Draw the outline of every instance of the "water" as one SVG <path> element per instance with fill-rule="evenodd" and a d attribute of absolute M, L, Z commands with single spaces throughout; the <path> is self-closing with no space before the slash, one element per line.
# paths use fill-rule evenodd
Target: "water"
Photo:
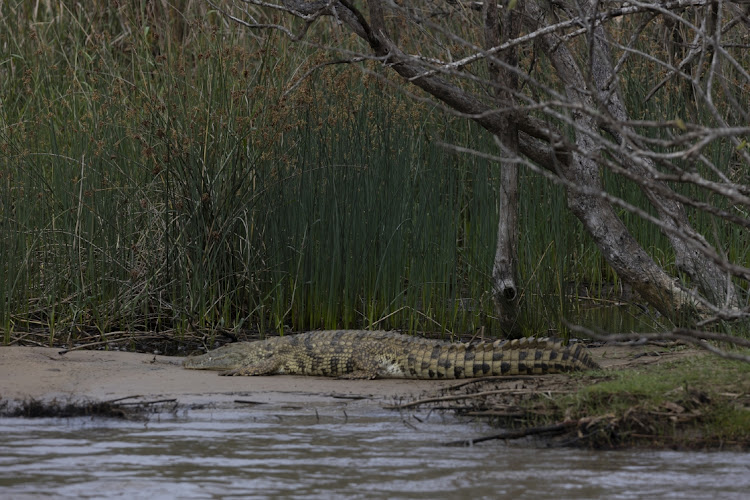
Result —
<path fill-rule="evenodd" d="M 593 498 L 626 499 L 652 498 L 717 499 L 746 498 L 750 487 L 750 454 L 723 452 L 606 452 L 509 446 L 496 440 L 469 447 L 444 447 L 440 443 L 495 433 L 495 429 L 436 414 L 399 414 L 362 402 L 317 405 L 313 408 L 264 405 L 241 408 L 183 410 L 176 414 L 153 415 L 148 422 L 126 422 L 107 419 L 0 419 L 0 497 L 5 498 L 210 498 L 565 498 L 578 499 Z"/>

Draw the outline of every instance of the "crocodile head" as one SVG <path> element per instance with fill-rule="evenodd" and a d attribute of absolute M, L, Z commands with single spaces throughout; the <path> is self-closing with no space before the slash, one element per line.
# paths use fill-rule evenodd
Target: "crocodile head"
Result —
<path fill-rule="evenodd" d="M 259 363 L 271 357 L 273 352 L 263 348 L 257 343 L 243 343 L 243 345 L 231 343 L 202 355 L 188 358 L 184 360 L 183 365 L 186 369 L 207 370 L 213 370 L 222 371 L 236 369 L 244 365 Z"/>

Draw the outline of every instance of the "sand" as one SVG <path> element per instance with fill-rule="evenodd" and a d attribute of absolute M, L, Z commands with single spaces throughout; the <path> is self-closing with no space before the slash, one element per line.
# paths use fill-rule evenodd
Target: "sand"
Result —
<path fill-rule="evenodd" d="M 447 381 L 396 380 L 345 380 L 332 378 L 295 376 L 221 377 L 214 371 L 185 370 L 181 366 L 182 358 L 128 352 L 106 351 L 75 351 L 60 355 L 60 349 L 37 347 L 0 346 L 0 400 L 83 400 L 106 401 L 137 396 L 139 400 L 176 399 L 179 404 L 210 404 L 221 405 L 239 399 L 266 403 L 309 402 L 345 398 L 367 398 L 392 402 L 394 397 L 408 397 L 446 385 Z"/>
<path fill-rule="evenodd" d="M 221 377 L 211 371 L 184 370 L 181 366 L 182 358 L 139 353 L 112 351 L 73 351 L 61 355 L 59 349 L 39 347 L 3 346 L 0 350 L 0 401 L 38 400 L 87 401 L 109 401 L 129 397 L 140 401 L 164 399 L 174 399 L 178 405 L 211 404 L 219 406 L 242 400 L 266 403 L 289 403 L 321 402 L 344 398 L 366 398 L 382 402 L 394 402 L 394 398 L 411 398 L 456 382 L 448 381 L 383 379 L 375 380 L 344 380 L 332 378 L 293 376 Z M 591 349 L 592 355 L 604 368 L 615 368 L 662 361 L 665 354 L 653 355 L 654 349 L 646 346 L 634 347 L 607 346 Z"/>

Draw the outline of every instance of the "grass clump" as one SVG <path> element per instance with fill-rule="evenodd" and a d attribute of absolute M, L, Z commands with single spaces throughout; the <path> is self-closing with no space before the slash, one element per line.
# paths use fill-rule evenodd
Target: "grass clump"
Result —
<path fill-rule="evenodd" d="M 571 446 L 610 449 L 641 447 L 652 449 L 750 449 L 750 366 L 742 362 L 721 360 L 691 349 L 680 351 L 672 349 L 640 349 L 640 355 L 620 348 L 614 356 L 619 360 L 616 367 L 554 376 L 509 378 L 490 377 L 462 382 L 443 388 L 438 396 L 410 402 L 393 408 L 411 408 L 415 406 L 454 411 L 466 416 L 487 418 L 503 429 L 497 434 L 448 444 L 467 445 L 495 439 L 510 440 L 533 439 L 526 444 L 549 446 Z M 661 358 L 644 360 L 644 356 L 657 353 Z"/>
<path fill-rule="evenodd" d="M 0 416 L 16 418 L 64 418 L 87 417 L 108 418 L 132 420 L 145 420 L 149 411 L 154 411 L 155 407 L 146 403 L 140 404 L 136 403 L 126 404 L 115 402 L 87 400 L 77 401 L 67 401 L 29 399 L 21 401 L 12 401 L 4 400 L 0 401 Z"/>
<path fill-rule="evenodd" d="M 558 409 L 551 414 L 581 421 L 586 444 L 597 447 L 646 446 L 685 448 L 750 448 L 750 368 L 747 364 L 700 355 L 687 357 L 681 360 L 633 369 L 618 370 L 607 375 L 607 379 L 587 385 L 574 395 L 559 397 L 554 404 Z"/>

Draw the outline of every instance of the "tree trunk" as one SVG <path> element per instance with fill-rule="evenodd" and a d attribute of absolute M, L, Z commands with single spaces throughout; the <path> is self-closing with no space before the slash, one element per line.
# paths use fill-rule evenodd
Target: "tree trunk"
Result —
<path fill-rule="evenodd" d="M 563 39 L 553 30 L 538 33 L 535 39 L 549 59 L 566 94 L 575 134 L 574 145 L 568 145 L 562 132 L 528 115 L 512 115 L 510 127 L 508 112 L 488 105 L 483 98 L 469 92 L 441 77 L 418 58 L 406 54 L 388 36 L 382 2 L 375 0 L 368 1 L 370 21 L 349 0 L 341 0 L 332 3 L 327 0 L 282 0 L 286 10 L 310 22 L 321 15 L 332 15 L 368 43 L 372 52 L 383 64 L 397 72 L 405 81 L 415 85 L 453 109 L 471 118 L 497 137 L 509 151 L 518 151 L 565 180 L 569 207 L 580 220 L 616 273 L 646 300 L 664 314 L 679 323 L 692 320 L 696 311 L 700 314 L 710 314 L 710 310 L 685 291 L 651 258 L 631 235 L 606 199 L 599 174 L 599 154 L 601 131 L 591 111 L 599 109 L 597 93 L 585 79 L 567 45 L 568 41 Z M 664 220 L 670 220 L 683 231 L 686 226 L 684 212 L 680 207 L 669 205 L 675 200 L 665 200 L 657 189 L 650 195 Z M 525 10 L 523 17 L 533 31 L 550 24 L 546 19 L 548 5 L 543 8 L 534 0 L 528 0 L 514 5 Z M 673 242 L 684 267 L 698 269 L 706 262 L 696 257 L 694 249 L 680 233 Z M 696 273 L 706 279 L 709 288 L 717 292 L 724 282 L 720 274 L 710 270 Z M 497 269 L 509 269 L 502 259 L 512 254 L 512 250 L 501 250 Z M 515 147 L 511 135 L 513 125 L 522 133 Z M 498 234 L 511 235 L 508 228 L 499 227 Z M 501 87 L 508 91 L 513 88 L 504 82 Z M 497 281 L 501 283 L 503 279 L 498 272 Z M 635 170 L 645 165 L 633 165 Z M 697 234 L 695 241 L 703 241 Z M 512 184 L 512 178 L 503 181 Z M 732 298 L 731 290 L 726 297 Z"/>
<path fill-rule="evenodd" d="M 639 186 L 657 212 L 660 219 L 670 230 L 661 229 L 668 239 L 675 253 L 675 262 L 679 269 L 696 282 L 703 295 L 719 307 L 739 307 L 739 296 L 735 287 L 727 273 L 722 271 L 716 263 L 706 258 L 695 246 L 708 246 L 704 238 L 692 228 L 683 205 L 675 199 L 674 194 L 669 186 L 654 179 L 655 166 L 648 157 L 641 156 L 642 163 L 630 162 L 626 164 L 633 175 L 641 179 L 648 179 L 649 183 L 640 183 Z M 624 137 L 637 137 L 631 126 L 626 125 L 630 118 L 623 104 L 611 60 L 608 34 L 600 24 L 589 35 L 589 42 L 592 46 L 591 54 L 591 77 L 597 89 L 595 96 L 598 100 L 599 109 L 604 109 L 621 125 L 624 135 L 618 130 L 608 130 L 621 144 L 625 143 Z M 578 0 L 580 9 L 591 16 L 598 4 L 588 0 Z"/>
<path fill-rule="evenodd" d="M 514 118 L 508 112 L 499 117 L 501 130 L 494 135 L 506 161 L 501 162 L 501 182 L 499 198 L 499 215 L 496 250 L 492 272 L 492 295 L 503 333 L 511 338 L 520 335 L 520 326 L 517 320 L 518 316 L 517 256 L 518 238 L 518 166 L 514 158 L 518 158 L 518 132 Z M 495 94 L 499 108 L 512 109 L 514 101 L 513 92 L 517 90 L 518 83 L 516 75 L 505 68 L 517 66 L 517 56 L 513 48 L 500 53 L 499 58 L 507 67 L 497 64 L 493 58 L 488 58 L 488 68 L 491 82 L 495 85 Z M 516 36 L 517 28 L 516 16 L 507 7 L 503 9 L 503 15 L 499 17 L 497 2 L 485 2 L 484 7 L 485 31 L 485 47 L 488 49 Z"/>
<path fill-rule="evenodd" d="M 559 174 L 568 181 L 567 190 L 568 207 L 582 223 L 597 245 L 603 256 L 621 279 L 664 315 L 678 322 L 692 320 L 700 307 L 645 251 L 632 236 L 606 200 L 598 194 L 603 192 L 597 161 L 597 145 L 593 138 L 600 134 L 591 114 L 573 108 L 571 114 L 575 124 L 575 141 L 576 149 L 569 164 L 558 163 Z M 582 109 L 595 109 L 596 103 L 592 93 L 567 46 L 554 33 L 540 37 L 540 46 L 547 56 L 565 87 L 569 102 L 580 104 Z M 527 11 L 536 19 L 543 19 L 543 14 L 535 2 L 526 2 Z"/>

